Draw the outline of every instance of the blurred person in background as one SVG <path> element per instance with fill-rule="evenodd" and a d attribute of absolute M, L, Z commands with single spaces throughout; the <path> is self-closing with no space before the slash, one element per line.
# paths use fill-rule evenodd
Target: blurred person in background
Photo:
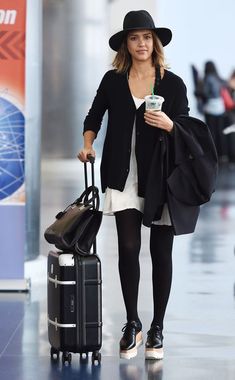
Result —
<path fill-rule="evenodd" d="M 215 143 L 219 159 L 223 162 L 226 158 L 227 153 L 226 140 L 223 131 L 225 124 L 225 107 L 223 99 L 221 95 L 221 90 L 225 85 L 225 81 L 221 79 L 219 75 L 214 62 L 212 61 L 206 61 L 204 70 L 203 87 L 203 92 L 204 106 L 203 108 L 205 116 L 205 120 L 210 130 Z"/>
<path fill-rule="evenodd" d="M 225 119 L 226 121 L 226 127 L 224 130 L 224 135 L 225 133 L 227 140 L 228 158 L 230 165 L 231 163 L 230 168 L 234 168 L 235 158 L 235 70 L 234 70 L 228 80 L 227 87 L 226 86 L 227 94 L 227 106 Z"/>
<path fill-rule="evenodd" d="M 226 85 L 223 89 L 224 93 L 224 101 L 226 110 L 227 124 L 229 126 L 231 126 L 235 124 L 235 70 L 234 70 L 228 80 Z"/>
<path fill-rule="evenodd" d="M 197 110 L 200 114 L 204 115 L 204 100 L 205 102 L 203 91 L 203 79 L 199 74 L 198 70 L 195 65 L 192 64 L 191 67 L 192 74 L 193 80 L 194 89 L 194 93 L 196 100 Z"/>
<path fill-rule="evenodd" d="M 234 70 L 231 75 L 228 81 L 228 86 L 232 97 L 235 103 L 235 70 Z"/>

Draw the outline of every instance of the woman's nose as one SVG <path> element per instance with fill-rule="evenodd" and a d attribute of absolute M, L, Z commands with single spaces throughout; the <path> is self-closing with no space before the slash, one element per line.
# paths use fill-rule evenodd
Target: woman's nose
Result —
<path fill-rule="evenodd" d="M 140 46 L 144 45 L 144 39 L 142 38 L 139 39 L 139 44 Z"/>

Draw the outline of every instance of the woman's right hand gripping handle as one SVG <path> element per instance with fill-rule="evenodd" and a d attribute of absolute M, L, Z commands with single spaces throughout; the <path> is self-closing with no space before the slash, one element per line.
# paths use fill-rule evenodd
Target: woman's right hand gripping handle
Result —
<path fill-rule="evenodd" d="M 86 131 L 84 134 L 84 146 L 78 154 L 77 156 L 80 161 L 83 162 L 88 162 L 89 160 L 88 156 L 90 155 L 94 157 L 95 157 L 95 152 L 92 146 L 94 140 L 96 135 L 95 134 L 93 131 Z"/>

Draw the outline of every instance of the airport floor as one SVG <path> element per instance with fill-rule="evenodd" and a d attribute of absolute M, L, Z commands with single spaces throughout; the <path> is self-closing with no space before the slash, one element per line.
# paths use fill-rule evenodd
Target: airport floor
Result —
<path fill-rule="evenodd" d="M 47 296 L 46 292 L 47 278 L 46 257 L 50 246 L 41 237 L 41 254 L 36 260 L 25 262 L 25 277 L 31 279 L 32 286 L 29 294 L 13 293 L 0 293 L 0 380 L 57 380 L 61 379 L 128 380 L 235 380 L 235 259 L 234 255 L 235 237 L 235 168 L 225 165 L 220 168 L 217 189 L 210 203 L 202 206 L 196 233 L 175 238 L 173 258 L 174 266 L 172 290 L 165 320 L 164 339 L 165 359 L 160 361 L 144 361 L 144 346 L 139 349 L 138 356 L 128 361 L 119 358 L 118 347 L 122 328 L 125 321 L 125 314 L 117 269 L 117 241 L 113 217 L 109 216 L 104 217 L 98 238 L 98 252 L 102 262 L 103 284 L 103 331 L 102 360 L 100 365 L 92 365 L 89 357 L 88 363 L 80 362 L 79 355 L 73 354 L 71 365 L 63 366 L 61 362 L 53 363 L 50 359 L 50 348 L 47 336 Z M 56 213 L 77 197 L 83 188 L 83 165 L 76 160 L 52 161 L 42 161 L 42 201 L 41 224 L 42 232 L 53 219 Z M 145 337 L 152 317 L 152 299 L 150 258 L 148 251 L 148 228 L 142 228 L 141 275 L 139 301 L 139 312 L 143 325 L 143 330 Z"/>

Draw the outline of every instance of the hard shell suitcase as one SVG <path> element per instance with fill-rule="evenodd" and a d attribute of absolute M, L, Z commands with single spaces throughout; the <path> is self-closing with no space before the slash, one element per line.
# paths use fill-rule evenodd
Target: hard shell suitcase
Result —
<path fill-rule="evenodd" d="M 51 359 L 58 359 L 61 351 L 62 353 L 62 361 L 70 363 L 72 358 L 71 353 L 79 353 L 82 355 L 92 352 L 92 362 L 96 361 L 100 362 L 101 358 L 100 350 L 102 342 L 102 329 L 101 276 L 101 265 L 99 257 L 95 254 L 87 256 L 81 256 L 73 253 L 53 252 L 51 251 L 48 256 L 48 331 L 49 341 L 51 345 Z"/>

